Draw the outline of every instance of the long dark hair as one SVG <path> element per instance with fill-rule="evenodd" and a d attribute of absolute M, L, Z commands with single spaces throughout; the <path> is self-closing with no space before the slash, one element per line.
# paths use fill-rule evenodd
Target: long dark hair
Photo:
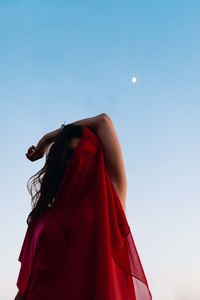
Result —
<path fill-rule="evenodd" d="M 27 183 L 27 189 L 31 195 L 32 209 L 28 216 L 26 221 L 28 225 L 40 215 L 44 209 L 53 204 L 54 197 L 63 176 L 69 160 L 73 154 L 73 149 L 69 149 L 69 143 L 72 137 L 79 137 L 82 135 L 83 129 L 82 125 L 77 125 L 70 123 L 64 127 L 59 135 L 56 139 L 50 146 L 48 151 L 46 154 L 46 160 L 44 166 L 37 173 L 30 177 Z"/>

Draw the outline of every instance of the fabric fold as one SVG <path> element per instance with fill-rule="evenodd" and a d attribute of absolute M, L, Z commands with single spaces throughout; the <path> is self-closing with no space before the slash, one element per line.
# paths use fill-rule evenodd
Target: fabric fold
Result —
<path fill-rule="evenodd" d="M 152 298 L 146 277 L 141 263 L 127 219 L 116 191 L 108 174 L 104 159 L 103 147 L 99 138 L 87 127 L 83 125 L 83 132 L 78 144 L 66 169 L 55 198 L 53 206 L 47 209 L 41 217 L 32 227 L 27 229 L 19 258 L 21 265 L 17 285 L 21 293 L 25 295 L 25 300 L 103 300 L 151 300 Z"/>

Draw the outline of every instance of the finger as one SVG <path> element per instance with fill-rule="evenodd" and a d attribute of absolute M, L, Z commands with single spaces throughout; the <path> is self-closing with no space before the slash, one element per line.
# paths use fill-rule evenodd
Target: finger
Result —
<path fill-rule="evenodd" d="M 31 147 L 29 148 L 27 153 L 31 155 L 34 153 L 35 154 L 39 153 L 38 152 L 38 149 L 34 147 L 34 148 Z"/>
<path fill-rule="evenodd" d="M 34 157 L 36 153 L 35 150 L 29 150 L 26 154 L 27 156 L 32 158 L 33 157 Z"/>
<path fill-rule="evenodd" d="M 29 148 L 27 153 L 29 154 L 33 152 L 35 150 L 31 149 L 30 150 Z"/>
<path fill-rule="evenodd" d="M 33 151 L 35 152 L 30 153 L 26 153 L 26 156 L 29 160 L 34 161 L 43 157 L 43 154 L 39 152 Z"/>
<path fill-rule="evenodd" d="M 30 148 L 29 146 L 27 153 L 31 153 L 34 149 L 35 151 L 35 146 L 31 146 Z"/>
<path fill-rule="evenodd" d="M 26 154 L 26 156 L 28 160 L 33 161 L 33 159 Z"/>

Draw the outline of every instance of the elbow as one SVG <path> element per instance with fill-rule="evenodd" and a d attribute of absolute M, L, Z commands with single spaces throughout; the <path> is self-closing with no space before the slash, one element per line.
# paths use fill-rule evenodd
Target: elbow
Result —
<path fill-rule="evenodd" d="M 111 126 L 112 122 L 112 121 L 108 115 L 109 114 L 103 113 L 101 114 L 100 115 L 99 124 L 100 126 L 98 127 L 102 128 L 103 131 L 107 128 Z"/>
<path fill-rule="evenodd" d="M 105 122 L 111 121 L 111 119 L 107 113 L 102 113 L 101 115 L 101 119 L 104 123 Z"/>

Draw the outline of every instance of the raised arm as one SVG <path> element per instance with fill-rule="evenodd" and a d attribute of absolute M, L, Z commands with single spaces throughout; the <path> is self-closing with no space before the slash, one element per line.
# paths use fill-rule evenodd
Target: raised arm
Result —
<path fill-rule="evenodd" d="M 102 144 L 104 153 L 105 163 L 109 176 L 118 195 L 123 208 L 126 212 L 126 201 L 127 185 L 127 181 L 124 161 L 121 147 L 114 125 L 110 117 L 105 113 L 101 113 L 101 114 L 91 117 L 83 119 L 73 122 L 73 124 L 86 126 L 90 128 L 99 138 Z"/>
<path fill-rule="evenodd" d="M 126 206 L 126 199 L 127 185 L 126 174 L 123 156 L 121 147 L 114 125 L 110 117 L 105 113 L 100 114 L 92 117 L 86 118 L 72 122 L 73 124 L 85 126 L 91 129 L 99 138 L 102 144 L 104 152 L 105 163 L 110 178 L 122 204 L 123 208 L 125 212 Z M 26 156 L 31 160 L 35 160 L 43 156 L 49 144 L 53 142 L 63 129 L 59 128 L 55 130 L 44 135 L 36 147 L 32 148 L 30 147 Z M 76 143 L 77 146 L 77 140 Z"/>
<path fill-rule="evenodd" d="M 127 183 L 126 170 L 121 147 L 118 136 L 113 123 L 110 117 L 105 113 L 102 120 L 99 125 L 97 130 L 97 134 L 101 141 L 104 150 L 105 164 L 107 168 L 109 176 L 115 188 L 121 202 L 124 212 L 126 212 L 126 201 L 127 187 Z"/>
<path fill-rule="evenodd" d="M 59 128 L 55 130 L 47 133 L 40 139 L 36 146 L 32 145 L 30 148 L 29 146 L 26 156 L 29 160 L 34 161 L 39 159 L 43 157 L 48 149 L 49 145 L 53 142 L 54 142 L 58 135 L 62 132 L 62 128 Z M 104 114 L 100 114 L 93 117 L 86 118 L 73 122 L 73 124 L 82 125 L 90 128 L 95 134 Z M 77 144 L 77 140 L 75 137 L 73 142 L 72 140 L 72 144 L 73 144 L 75 140 L 75 144 Z"/>
<path fill-rule="evenodd" d="M 104 152 L 105 163 L 109 176 L 118 195 L 122 205 L 125 212 L 126 210 L 126 201 L 127 185 L 127 181 L 124 161 L 121 147 L 114 125 L 110 117 L 105 113 L 101 114 L 93 117 L 87 118 L 73 122 L 74 124 L 87 126 L 96 133 L 100 140 L 102 144 Z"/>

